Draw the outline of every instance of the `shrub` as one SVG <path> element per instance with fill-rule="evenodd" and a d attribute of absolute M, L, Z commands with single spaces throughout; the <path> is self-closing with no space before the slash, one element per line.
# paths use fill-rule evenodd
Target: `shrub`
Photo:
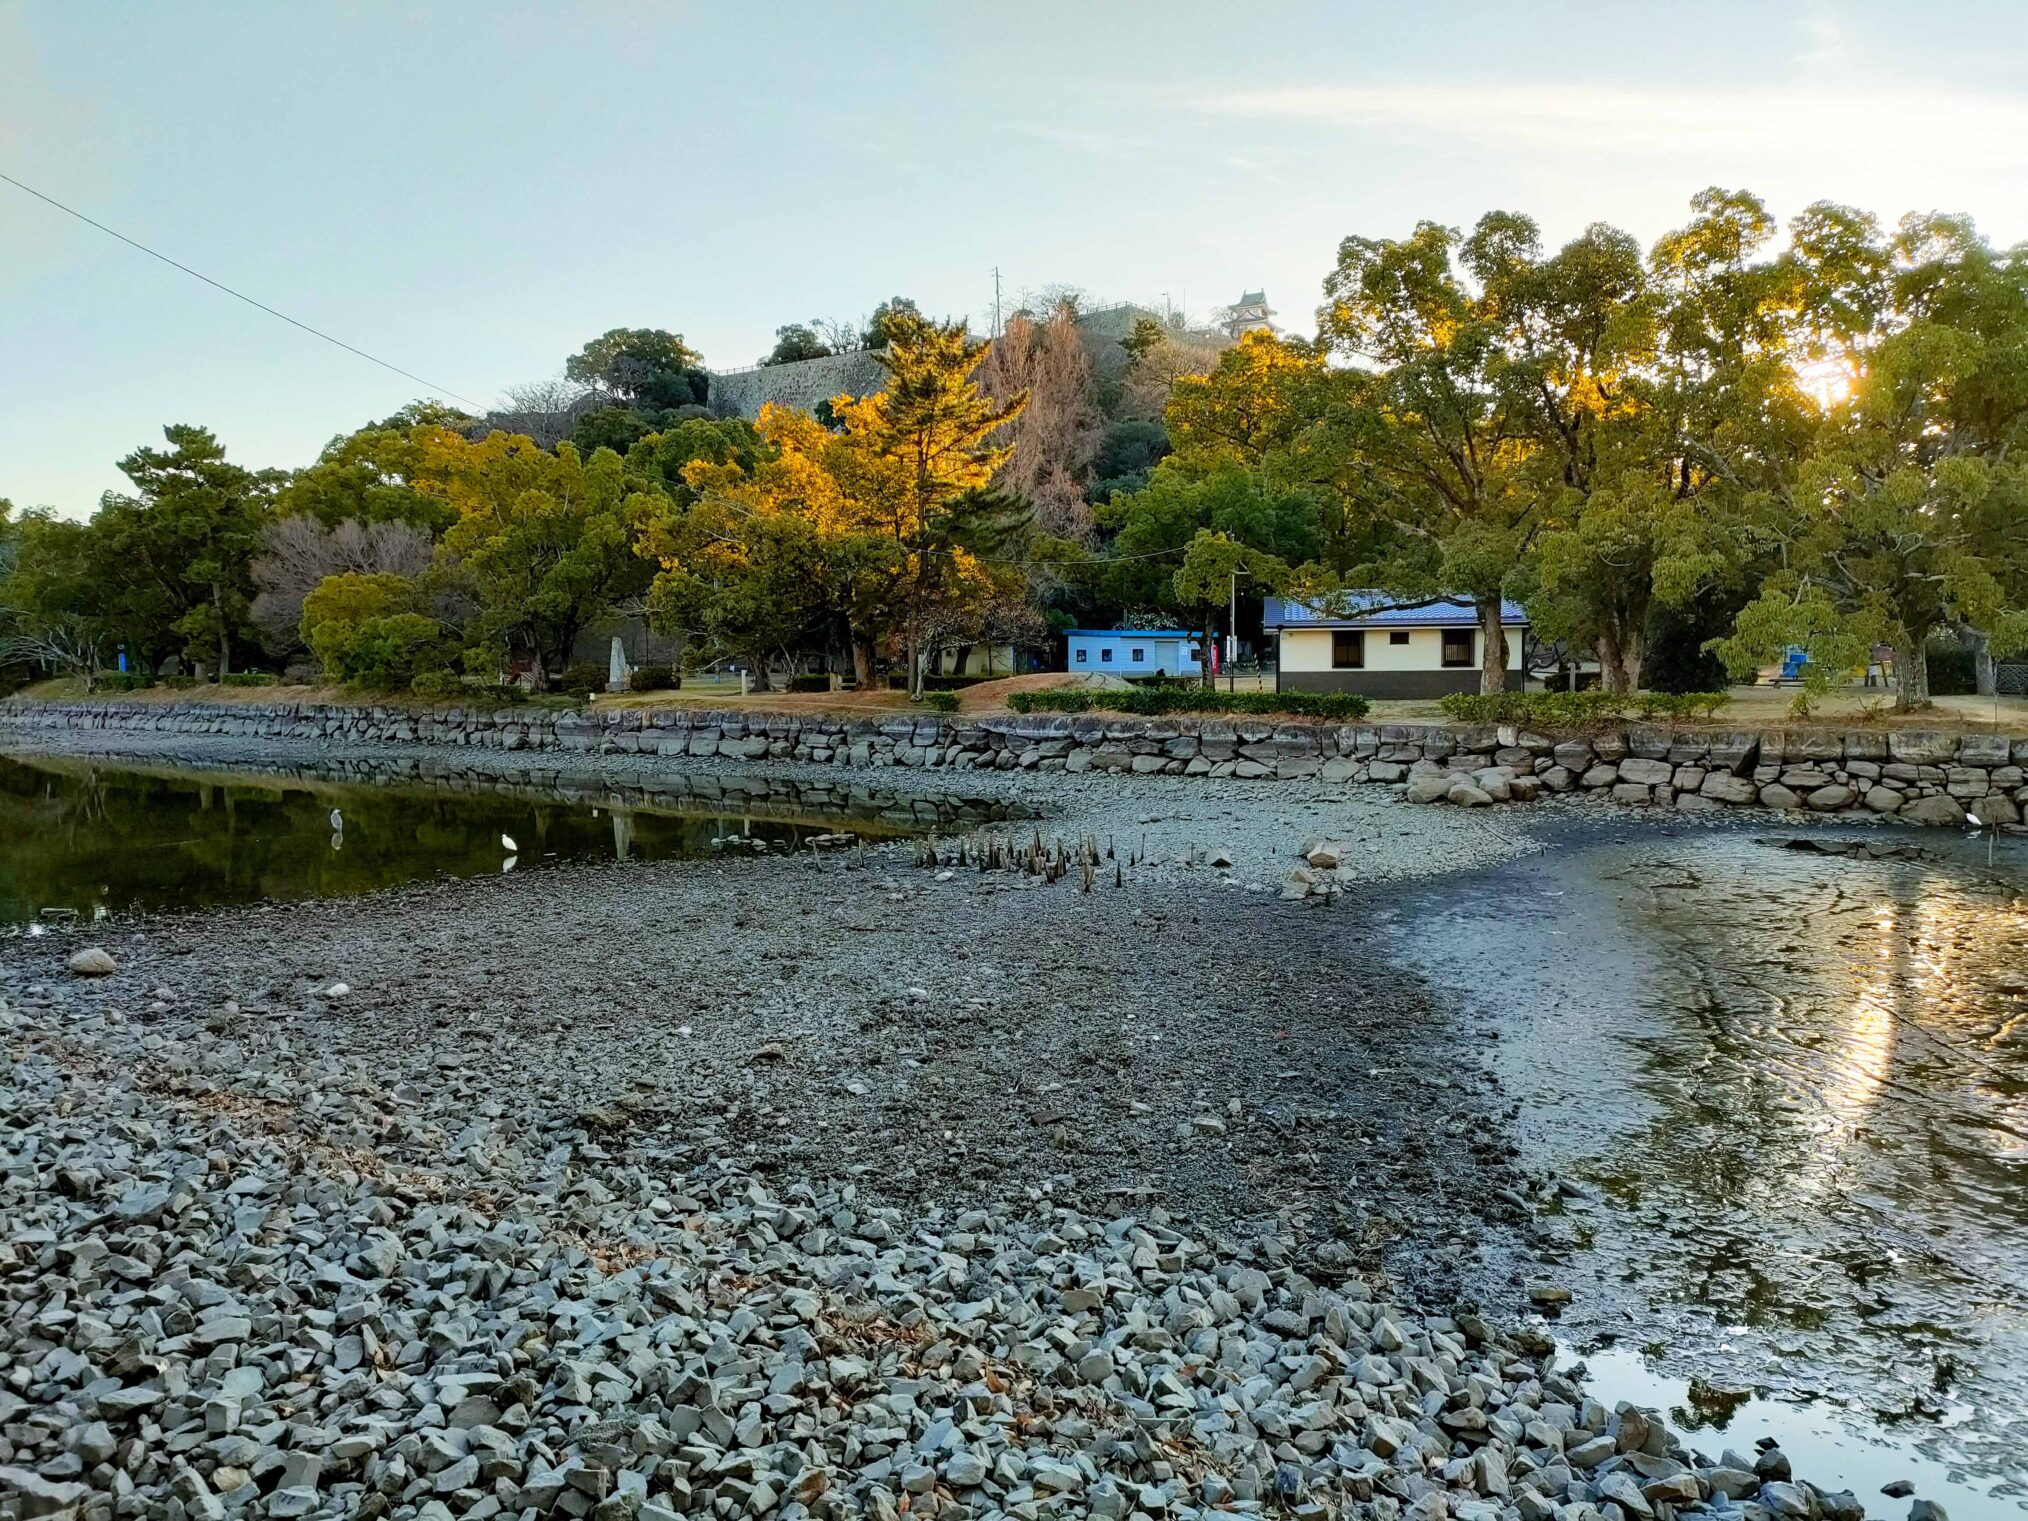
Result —
<path fill-rule="evenodd" d="M 104 692 L 130 692 L 144 689 L 154 684 L 154 678 L 147 674 L 135 672 L 112 672 L 99 675 L 95 683 L 96 690 Z"/>
<path fill-rule="evenodd" d="M 304 599 L 300 631 L 305 642 L 317 657 L 327 677 L 377 690 L 394 691 L 408 688 L 416 674 L 448 665 L 450 656 L 441 624 L 422 611 L 422 595 L 413 580 L 392 574 L 346 573 L 325 578 Z"/>
<path fill-rule="evenodd" d="M 630 678 L 630 690 L 637 692 L 652 692 L 680 688 L 681 679 L 672 666 L 665 663 L 654 663 L 635 668 Z"/>
<path fill-rule="evenodd" d="M 938 674 L 930 674 L 924 676 L 922 684 L 925 691 L 958 691 L 985 681 L 999 678 L 968 674 L 960 675 Z"/>
<path fill-rule="evenodd" d="M 1947 641 L 1934 641 L 1925 646 L 1929 688 L 1931 696 L 1974 695 L 1977 689 L 1975 657 L 1973 651 Z"/>
<path fill-rule="evenodd" d="M 279 677 L 271 673 L 247 671 L 228 674 L 223 679 L 223 685 L 235 687 L 252 688 L 272 686 L 278 684 Z"/>
<path fill-rule="evenodd" d="M 959 703 L 957 693 L 950 691 L 926 690 L 919 699 L 922 706 L 941 713 L 953 713 L 957 711 Z"/>
<path fill-rule="evenodd" d="M 1676 718 L 1710 717 L 1731 699 L 1723 692 L 1613 694 L 1589 689 L 1581 691 L 1474 693 L 1449 693 L 1439 699 L 1439 709 L 1453 721 L 1475 723 L 1526 723 L 1548 728 L 1584 728 L 1631 716 Z"/>
<path fill-rule="evenodd" d="M 830 675 L 823 673 L 790 674 L 786 682 L 786 690 L 790 692 L 825 692 L 830 690 L 831 682 Z"/>
<path fill-rule="evenodd" d="M 1123 691 L 1096 692 L 1081 688 L 1055 688 L 1009 695 L 1011 709 L 1023 713 L 1038 711 L 1080 713 L 1100 708 L 1141 716 L 1186 714 L 1289 715 L 1343 721 L 1361 718 L 1371 709 L 1368 699 L 1355 693 L 1267 692 L 1227 693 L 1193 685 L 1140 686 Z"/>
<path fill-rule="evenodd" d="M 461 696 L 465 687 L 462 681 L 454 672 L 447 669 L 436 669 L 418 673 L 411 681 L 410 690 L 416 696 L 429 701 L 441 701 Z"/>
<path fill-rule="evenodd" d="M 198 684 L 196 676 L 188 674 L 173 674 L 159 678 L 159 685 L 172 690 L 188 690 L 193 688 Z"/>
<path fill-rule="evenodd" d="M 556 690 L 567 695 L 583 697 L 605 690 L 609 676 L 609 669 L 590 662 L 581 662 L 567 666 L 555 683 Z"/>

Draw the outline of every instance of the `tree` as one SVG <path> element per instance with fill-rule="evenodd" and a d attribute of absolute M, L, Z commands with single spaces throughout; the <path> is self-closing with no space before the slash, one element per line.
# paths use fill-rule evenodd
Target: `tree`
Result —
<path fill-rule="evenodd" d="M 1869 284 L 1880 293 L 1876 333 L 1846 349 L 1855 372 L 1848 400 L 1834 407 L 1790 490 L 1767 493 L 1759 531 L 1779 549 L 1780 561 L 1718 649 L 1732 671 L 1743 674 L 1795 644 L 1809 652 L 1811 676 L 1819 686 L 1865 664 L 1871 644 L 1889 644 L 1896 652 L 1897 708 L 1915 709 L 1929 702 L 1924 646 L 1934 631 L 1964 625 L 2010 641 L 2028 635 L 2028 475 L 2019 461 L 2028 425 L 2028 262 L 2019 252 L 1996 254 L 1963 219 L 1928 216 L 1907 218 L 1882 259 L 1849 261 L 1861 299 L 1831 302 L 1832 314 L 1866 310 Z"/>
<path fill-rule="evenodd" d="M 1324 448 L 1312 455 L 1376 532 L 1383 553 L 1360 578 L 1402 599 L 1462 596 L 1474 605 L 1482 646 L 1481 690 L 1503 690 L 1507 664 L 1501 605 L 1508 585 L 1541 524 L 1540 497 L 1523 477 L 1528 455 L 1527 424 L 1500 385 L 1503 362 L 1499 313 L 1482 292 L 1489 274 L 1535 236 L 1527 219 L 1494 212 L 1481 220 L 1470 240 L 1428 221 L 1403 240 L 1344 239 L 1318 315 L 1321 339 L 1356 366 L 1331 377 L 1342 397 Z"/>
<path fill-rule="evenodd" d="M 979 385 L 986 395 L 997 399 L 1028 398 L 1017 421 L 1007 431 L 1012 450 L 997 483 L 1034 503 L 1042 530 L 1064 540 L 1084 541 L 1093 527 L 1085 490 L 1100 443 L 1102 420 L 1093 391 L 1091 363 L 1071 308 L 1061 305 L 1039 326 L 1018 313 L 990 346 L 980 368 Z"/>
<path fill-rule="evenodd" d="M 865 349 L 878 350 L 888 348 L 895 340 L 898 332 L 913 330 L 924 321 L 914 299 L 896 295 L 879 304 L 866 320 L 861 336 L 860 346 Z"/>
<path fill-rule="evenodd" d="M 347 572 L 324 578 L 304 599 L 299 633 L 304 644 L 317 656 L 328 679 L 359 683 L 378 690 L 399 690 L 408 687 L 420 672 L 445 668 L 450 660 L 441 624 L 426 613 L 424 594 L 414 579 L 395 574 Z"/>
<path fill-rule="evenodd" d="M 475 444 L 449 432 L 422 437 L 416 487 L 446 500 L 458 517 L 442 538 L 442 551 L 469 582 L 478 605 L 472 631 L 485 645 L 529 658 L 539 678 L 566 661 L 578 635 L 622 597 L 644 591 L 648 572 L 632 548 L 633 524 L 656 506 L 657 491 L 639 478 L 630 478 L 618 455 L 603 449 L 585 459 L 567 442 L 551 453 L 528 438 L 496 433 Z"/>
<path fill-rule="evenodd" d="M 282 472 L 252 472 L 230 463 L 216 437 L 201 427 L 174 424 L 163 431 L 170 449 L 140 448 L 119 463 L 135 489 L 131 495 L 108 493 L 90 524 L 87 542 L 95 579 L 100 581 L 112 623 L 144 647 L 158 647 L 171 634 L 181 637 L 186 658 L 214 661 L 219 677 L 231 673 L 235 646 L 253 635 L 247 619 L 255 590 L 250 570 Z"/>
<path fill-rule="evenodd" d="M 1151 471 L 1171 450 L 1167 431 L 1160 419 L 1133 417 L 1112 424 L 1103 435 L 1093 466 L 1094 482 L 1091 493 L 1093 501 L 1103 502 L 1122 492 L 1135 490 L 1145 485 Z"/>
<path fill-rule="evenodd" d="M 305 598 L 326 579 L 346 573 L 395 576 L 414 583 L 430 570 L 434 547 L 430 534 L 401 519 L 370 522 L 348 519 L 329 529 L 315 516 L 303 514 L 276 519 L 264 531 L 261 551 L 252 565 L 257 591 L 249 614 L 270 654 L 282 655 L 303 646 L 301 628 Z"/>
<path fill-rule="evenodd" d="M 1157 466 L 1144 489 L 1115 499 L 1099 511 L 1101 525 L 1116 530 L 1108 557 L 1094 563 L 1109 599 L 1123 608 L 1160 608 L 1200 629 L 1208 651 L 1215 637 L 1219 612 L 1226 606 L 1233 571 L 1260 576 L 1264 584 L 1249 584 L 1250 594 L 1280 589 L 1291 580 L 1289 567 L 1315 560 L 1321 546 L 1315 503 L 1304 488 L 1278 485 L 1263 472 L 1229 457 L 1205 471 L 1194 471 L 1188 462 L 1174 455 Z M 1201 676 L 1208 685 L 1212 674 L 1207 660 Z M 1209 595 L 1212 581 L 1222 577 L 1216 596 Z"/>
<path fill-rule="evenodd" d="M 413 484 L 419 429 L 431 434 L 462 429 L 471 423 L 463 414 L 417 406 L 384 421 L 335 438 L 327 444 L 315 463 L 291 474 L 275 495 L 275 513 L 278 518 L 312 518 L 329 530 L 345 522 L 368 524 L 388 522 L 407 523 L 432 538 L 441 533 L 455 517 L 443 499 L 416 490 Z"/>
<path fill-rule="evenodd" d="M 681 335 L 657 329 L 615 328 L 590 341 L 565 363 L 565 378 L 618 397 L 638 409 L 665 409 L 708 403 L 708 378 L 701 355 L 686 343 Z"/>
<path fill-rule="evenodd" d="M 114 650 L 113 636 L 91 560 L 88 525 L 55 517 L 48 509 L 32 510 L 14 519 L 10 511 L 0 514 L 0 666 L 25 663 L 55 674 L 80 674 L 90 691 Z"/>
<path fill-rule="evenodd" d="M 810 324 L 790 324 L 777 328 L 776 334 L 777 341 L 770 353 L 758 362 L 765 367 L 830 356 L 833 351 L 819 336 Z"/>
<path fill-rule="evenodd" d="M 971 338 L 961 323 L 933 323 L 908 310 L 887 317 L 889 346 L 879 358 L 889 380 L 881 393 L 836 404 L 854 465 L 851 497 L 863 528 L 895 553 L 893 586 L 907 649 L 911 696 L 921 693 L 923 620 L 939 600 L 964 599 L 993 584 L 979 555 L 1001 547 L 1013 534 L 1017 513 L 986 490 L 1010 453 L 988 440 L 1020 415 L 1026 397 L 992 399 L 983 394 L 973 378 L 986 345 Z"/>
<path fill-rule="evenodd" d="M 642 439 L 625 455 L 629 474 L 651 480 L 680 506 L 686 506 L 697 498 L 686 477 L 687 466 L 697 461 L 718 465 L 734 464 L 749 472 L 768 449 L 755 425 L 741 418 L 715 419 L 690 418 Z"/>

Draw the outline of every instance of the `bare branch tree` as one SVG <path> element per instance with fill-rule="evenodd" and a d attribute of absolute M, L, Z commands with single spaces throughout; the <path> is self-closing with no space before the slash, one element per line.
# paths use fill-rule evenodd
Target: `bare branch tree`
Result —
<path fill-rule="evenodd" d="M 36 665 L 53 672 L 69 672 L 84 675 L 88 690 L 92 689 L 104 664 L 106 638 L 90 619 L 74 615 L 46 615 L 17 611 L 9 628 L 0 632 L 0 664 L 18 661 Z"/>
<path fill-rule="evenodd" d="M 396 521 L 365 523 L 348 519 L 329 530 L 313 516 L 301 515 L 280 519 L 265 531 L 262 553 L 253 562 L 252 571 L 259 590 L 249 612 L 270 653 L 280 655 L 300 648 L 299 627 L 304 599 L 326 577 L 349 572 L 419 577 L 431 564 L 434 548 L 428 533 L 408 523 Z"/>

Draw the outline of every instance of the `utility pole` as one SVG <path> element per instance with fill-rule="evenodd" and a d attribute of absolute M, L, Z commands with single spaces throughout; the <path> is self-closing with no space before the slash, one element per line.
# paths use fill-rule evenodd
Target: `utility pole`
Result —
<path fill-rule="evenodd" d="M 1250 573 L 1236 569 L 1230 574 L 1229 615 L 1227 642 L 1228 693 L 1236 692 L 1236 674 L 1235 670 L 1237 647 L 1236 597 L 1237 577 L 1243 573 Z"/>
<path fill-rule="evenodd" d="M 992 272 L 994 280 L 994 300 L 993 335 L 996 339 L 1001 333 L 1001 271 L 996 265 Z"/>

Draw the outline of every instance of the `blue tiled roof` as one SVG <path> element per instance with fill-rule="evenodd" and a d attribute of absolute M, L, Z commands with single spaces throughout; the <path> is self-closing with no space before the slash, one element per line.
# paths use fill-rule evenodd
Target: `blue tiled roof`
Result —
<path fill-rule="evenodd" d="M 1389 605 L 1395 600 L 1384 593 L 1352 593 L 1345 598 L 1346 616 L 1339 616 L 1305 603 L 1273 597 L 1265 599 L 1262 622 L 1266 628 L 1289 627 L 1343 628 L 1364 627 L 1450 627 L 1476 625 L 1477 615 L 1472 603 L 1448 600 L 1415 607 L 1397 607 Z M 1528 620 L 1519 604 L 1503 600 L 1501 612 L 1502 625 L 1525 625 Z M 1372 606 L 1373 612 L 1360 611 Z"/>
<path fill-rule="evenodd" d="M 1149 639 L 1181 639 L 1197 637 L 1188 631 L 1181 630 L 1125 629 L 1070 629 L 1065 631 L 1067 636 L 1102 637 L 1137 637 Z"/>

